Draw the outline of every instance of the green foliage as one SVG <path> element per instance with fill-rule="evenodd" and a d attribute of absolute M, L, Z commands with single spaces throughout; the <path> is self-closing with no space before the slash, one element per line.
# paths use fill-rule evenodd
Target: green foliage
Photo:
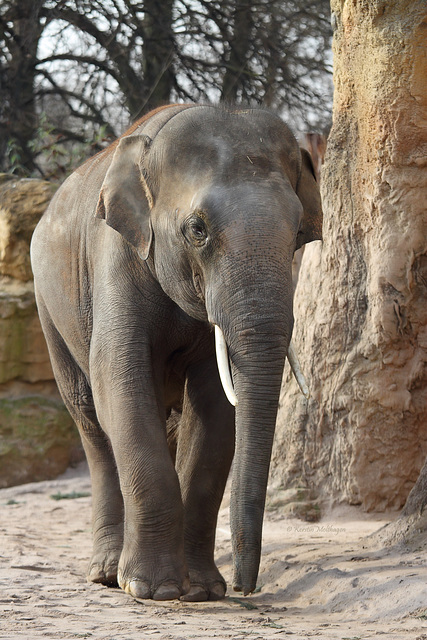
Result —
<path fill-rule="evenodd" d="M 254 604 L 247 600 L 242 600 L 241 598 L 229 596 L 227 599 L 230 602 L 235 603 L 244 608 L 248 610 L 255 610 L 259 608 Z"/>
<path fill-rule="evenodd" d="M 64 179 L 89 157 L 96 153 L 112 140 L 107 138 L 105 126 L 100 126 L 90 139 L 73 141 L 65 135 L 58 132 L 57 127 L 49 121 L 47 114 L 43 112 L 40 116 L 38 125 L 35 131 L 33 139 L 29 142 L 29 148 L 37 165 L 37 170 L 29 171 L 20 163 L 19 148 L 15 153 L 16 170 L 11 171 L 29 177 L 36 177 L 41 174 L 45 179 L 58 180 Z"/>
<path fill-rule="evenodd" d="M 76 499 L 84 497 L 89 497 L 91 494 L 87 492 L 78 492 L 72 491 L 74 492 L 67 493 L 63 493 L 59 492 L 50 496 L 50 498 L 56 501 L 67 499 Z"/>
<path fill-rule="evenodd" d="M 7 159 L 8 171 L 9 173 L 14 174 L 18 176 L 28 176 L 28 170 L 25 166 L 23 158 L 22 148 L 17 139 L 12 137 L 7 141 L 5 154 Z"/>
<path fill-rule="evenodd" d="M 52 180 L 63 180 L 89 157 L 93 155 L 112 142 L 114 136 L 107 136 L 107 126 L 102 125 L 93 131 L 91 136 L 86 139 L 80 136 L 59 132 L 57 127 L 49 120 L 46 113 L 42 112 L 38 120 L 38 125 L 28 143 L 27 154 L 17 139 L 12 136 L 7 140 L 5 153 L 7 172 L 20 177 L 31 178 L 37 178 L 41 176 L 45 179 Z M 29 152 L 33 160 L 33 167 L 29 167 L 25 160 Z"/>

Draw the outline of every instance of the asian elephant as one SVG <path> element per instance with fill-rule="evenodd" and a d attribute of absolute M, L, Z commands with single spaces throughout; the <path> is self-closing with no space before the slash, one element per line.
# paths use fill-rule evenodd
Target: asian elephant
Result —
<path fill-rule="evenodd" d="M 197 105 L 167 105 L 147 115 L 105 150 L 88 160 L 63 183 L 34 232 L 31 251 L 38 308 L 60 392 L 80 431 L 91 474 L 93 501 L 93 553 L 87 579 L 121 587 L 137 599 L 200 601 L 225 597 L 226 586 L 213 558 L 217 515 L 233 456 L 231 519 L 235 590 L 248 594 L 255 589 L 259 565 L 264 503 L 282 375 L 293 327 L 291 263 L 294 251 L 303 244 L 321 238 L 322 208 L 311 162 L 280 118 L 266 110 Z M 221 384 L 215 352 L 215 335 L 224 385 L 229 402 Z"/>

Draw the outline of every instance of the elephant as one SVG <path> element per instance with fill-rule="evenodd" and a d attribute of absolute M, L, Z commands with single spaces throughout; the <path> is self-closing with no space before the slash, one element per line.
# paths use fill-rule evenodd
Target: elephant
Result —
<path fill-rule="evenodd" d="M 219 508 L 233 460 L 230 513 L 235 590 L 247 595 L 254 591 L 259 570 L 263 515 L 275 425 L 285 360 L 287 355 L 304 387 L 290 343 L 293 327 L 291 263 L 295 249 L 321 237 L 322 215 L 320 196 L 309 154 L 300 149 L 294 136 L 280 117 L 267 109 L 203 104 L 173 104 L 158 108 L 141 119 L 116 141 L 80 166 L 59 188 L 35 230 L 30 246 L 37 305 L 59 391 L 79 430 L 91 474 L 93 550 L 87 580 L 121 588 L 136 599 L 200 601 L 223 599 L 227 586 L 214 561 L 215 530 Z"/>

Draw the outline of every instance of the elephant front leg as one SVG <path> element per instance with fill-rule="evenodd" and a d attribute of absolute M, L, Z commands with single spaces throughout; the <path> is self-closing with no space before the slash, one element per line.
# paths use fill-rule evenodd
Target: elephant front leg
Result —
<path fill-rule="evenodd" d="M 234 453 L 234 409 L 227 401 L 219 380 L 216 360 L 213 358 L 188 369 L 183 409 L 178 438 L 176 465 L 180 481 L 184 510 L 184 532 L 185 552 L 191 584 L 190 589 L 181 599 L 189 601 L 217 600 L 225 597 L 226 585 L 214 562 L 215 533 L 218 513 Z"/>
<path fill-rule="evenodd" d="M 147 379 L 142 386 L 140 377 L 139 381 L 126 386 L 127 393 L 121 392 L 116 385 L 104 381 L 97 386 L 97 410 L 102 426 L 107 432 L 111 442 L 119 476 L 124 509 L 123 547 L 119 562 L 117 579 L 120 587 L 135 598 L 163 600 L 177 599 L 189 589 L 188 574 L 185 562 L 183 536 L 183 509 L 178 479 L 168 450 L 165 425 L 161 419 L 154 391 L 150 393 L 151 382 Z"/>

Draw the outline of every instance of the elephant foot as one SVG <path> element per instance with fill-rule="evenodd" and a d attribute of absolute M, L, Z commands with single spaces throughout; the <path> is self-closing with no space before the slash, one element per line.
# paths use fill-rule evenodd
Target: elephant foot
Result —
<path fill-rule="evenodd" d="M 191 584 L 189 591 L 180 598 L 182 601 L 191 602 L 211 601 L 220 600 L 225 597 L 226 585 L 222 582 L 218 582 L 207 586 L 196 584 Z"/>
<path fill-rule="evenodd" d="M 93 537 L 93 551 L 87 574 L 87 581 L 102 584 L 109 587 L 118 587 L 117 574 L 118 566 L 122 551 L 123 543 L 123 525 L 108 525 L 103 522 L 103 526 L 94 532 Z"/>
<path fill-rule="evenodd" d="M 94 554 L 90 563 L 87 575 L 87 581 L 89 582 L 100 583 L 109 587 L 118 587 L 117 572 L 120 552 L 112 553 L 111 552 L 103 555 L 99 552 Z"/>
<path fill-rule="evenodd" d="M 216 568 L 205 573 L 198 571 L 190 571 L 190 588 L 185 594 L 181 596 L 181 600 L 189 602 L 212 601 L 220 600 L 225 597 L 226 589 L 226 584 L 220 573 Z"/>
<path fill-rule="evenodd" d="M 129 580 L 123 578 L 119 571 L 118 578 L 119 586 L 127 593 L 137 600 L 143 600 L 152 599 L 158 601 L 176 600 L 180 598 L 184 591 L 188 590 L 189 586 L 188 580 L 185 580 L 183 585 L 181 586 L 176 582 L 172 580 L 168 580 L 155 587 L 145 580 L 138 578 L 133 578 Z"/>
<path fill-rule="evenodd" d="M 131 552 L 122 551 L 118 572 L 118 583 L 120 588 L 137 600 L 145 600 L 149 599 L 161 601 L 178 599 L 190 589 L 190 583 L 184 560 L 177 555 L 171 554 L 160 555 L 160 553 L 155 555 L 146 553 L 137 561 L 136 551 L 132 548 Z M 138 548 L 139 555 L 142 549 Z"/>

